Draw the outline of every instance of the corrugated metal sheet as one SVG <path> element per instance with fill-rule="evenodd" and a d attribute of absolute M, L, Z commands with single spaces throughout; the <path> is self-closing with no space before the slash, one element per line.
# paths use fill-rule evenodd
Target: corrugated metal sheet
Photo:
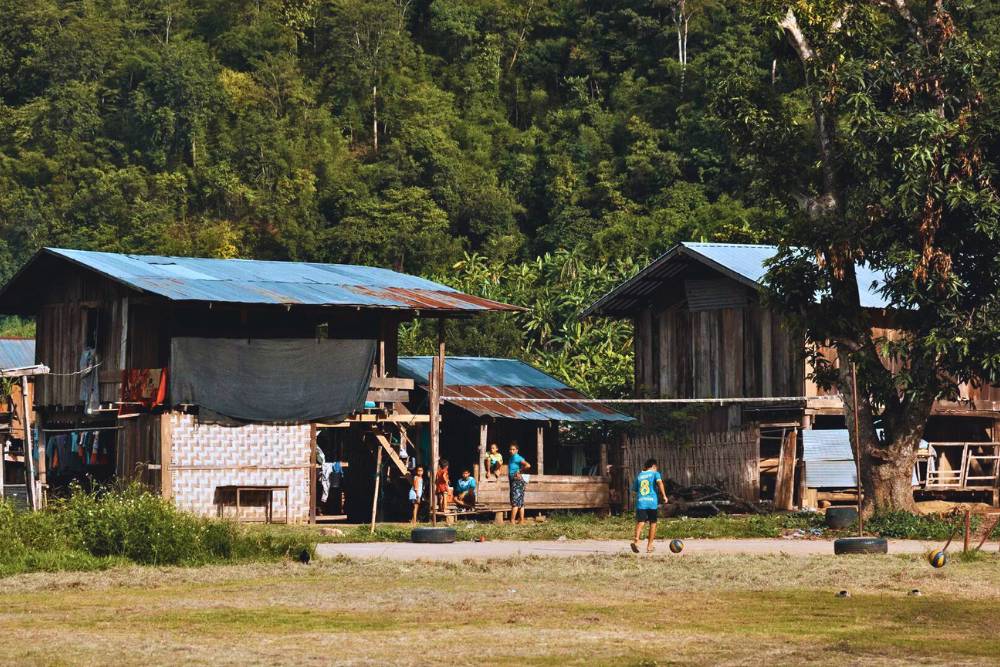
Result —
<path fill-rule="evenodd" d="M 9 338 L 0 338 L 0 369 L 24 368 L 35 364 L 35 339 Z"/>
<path fill-rule="evenodd" d="M 807 463 L 822 460 L 855 460 L 849 438 L 849 431 L 845 429 L 826 429 L 820 430 L 808 429 L 803 431 L 803 458 Z"/>
<path fill-rule="evenodd" d="M 584 395 L 527 363 L 514 359 L 470 357 L 445 357 L 445 395 L 475 398 L 496 398 L 505 400 L 489 401 L 463 401 L 455 398 L 448 402 L 475 415 L 531 420 L 588 421 L 632 421 L 631 417 L 600 404 L 572 403 L 519 402 L 515 399 L 586 399 Z M 398 361 L 398 374 L 425 385 L 431 369 L 432 357 L 400 357 Z"/>
<path fill-rule="evenodd" d="M 856 465 L 847 429 L 830 429 L 828 430 L 802 430 L 803 458 L 806 464 L 806 485 L 811 488 L 842 488 L 857 487 Z"/>
<path fill-rule="evenodd" d="M 854 461 L 830 461 L 822 460 L 807 463 L 806 470 L 806 483 L 808 487 L 820 489 L 825 488 L 856 488 L 857 482 L 856 467 Z"/>
<path fill-rule="evenodd" d="M 520 360 L 508 358 L 470 357 L 447 356 L 445 364 L 445 385 L 478 385 L 520 387 L 530 387 L 542 389 L 568 389 L 569 387 L 555 378 Z M 405 356 L 398 359 L 400 373 L 407 377 L 426 382 L 432 367 L 433 356 Z"/>
<path fill-rule="evenodd" d="M 630 314 L 644 303 L 648 296 L 658 290 L 663 283 L 680 273 L 693 260 L 719 271 L 733 279 L 752 287 L 758 286 L 766 274 L 767 269 L 766 262 L 777 253 L 776 246 L 764 245 L 703 243 L 685 242 L 675 246 L 649 264 L 631 279 L 616 287 L 585 310 L 582 316 L 595 315 L 621 316 Z M 884 275 L 863 265 L 857 265 L 857 280 L 861 305 L 868 308 L 886 308 L 890 305 L 877 289 L 883 280 Z"/>
<path fill-rule="evenodd" d="M 462 293 L 450 287 L 422 278 L 376 267 L 298 262 L 151 256 L 48 248 L 43 251 L 72 261 L 131 287 L 176 301 L 200 301 L 248 304 L 290 304 L 384 308 L 430 311 L 468 311 L 521 310 L 517 307 Z"/>

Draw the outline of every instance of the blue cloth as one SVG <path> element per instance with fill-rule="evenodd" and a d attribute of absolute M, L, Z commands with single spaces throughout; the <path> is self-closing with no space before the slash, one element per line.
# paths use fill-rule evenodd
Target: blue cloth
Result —
<path fill-rule="evenodd" d="M 460 493 L 476 489 L 476 480 L 470 476 L 468 479 L 460 478 L 457 482 L 457 488 Z"/>
<path fill-rule="evenodd" d="M 509 460 L 508 465 L 509 475 L 512 476 L 519 472 L 521 468 L 521 463 L 525 462 L 525 459 L 519 454 L 514 454 Z"/>
<path fill-rule="evenodd" d="M 662 480 L 660 472 L 652 470 L 646 470 L 639 473 L 636 477 L 633 486 L 633 490 L 636 494 L 636 510 L 654 510 L 658 508 L 658 495 L 656 487 L 656 483 Z"/>

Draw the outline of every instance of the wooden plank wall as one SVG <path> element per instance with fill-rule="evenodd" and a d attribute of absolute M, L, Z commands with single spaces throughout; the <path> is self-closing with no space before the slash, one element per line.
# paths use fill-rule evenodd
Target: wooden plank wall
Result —
<path fill-rule="evenodd" d="M 116 475 L 119 479 L 139 481 L 158 494 L 161 488 L 161 448 L 160 444 L 161 432 L 161 419 L 167 418 L 157 414 L 141 414 L 135 417 L 119 420 L 120 428 L 117 441 L 118 448 L 116 467 Z"/>
<path fill-rule="evenodd" d="M 69 267 L 59 267 L 44 289 L 43 302 L 36 319 L 36 362 L 47 365 L 54 374 L 71 373 L 79 370 L 80 358 L 85 345 L 87 313 L 91 308 L 100 311 L 100 327 L 97 353 L 102 364 L 97 372 L 104 373 L 120 370 L 120 356 L 123 290 L 113 283 L 91 273 Z M 77 375 L 51 375 L 38 378 L 37 403 L 43 406 L 71 406 L 80 404 L 79 391 L 81 378 Z M 119 389 L 117 384 L 103 383 L 101 387 L 101 401 L 117 401 Z"/>
<path fill-rule="evenodd" d="M 1000 388 L 988 385 L 975 386 L 968 383 L 960 383 L 959 388 L 959 394 L 962 399 L 973 401 L 1000 401 Z M 900 330 L 882 327 L 872 327 L 872 335 L 877 339 L 883 338 L 890 341 L 899 341 L 903 334 Z M 838 362 L 835 348 L 828 346 L 819 347 L 819 354 L 836 366 Z M 836 389 L 826 390 L 818 387 L 812 382 L 807 382 L 807 395 L 817 395 L 837 394 Z M 904 364 L 901 360 L 895 359 L 887 362 L 883 357 L 883 361 L 894 374 L 901 370 Z M 812 369 L 807 368 L 807 373 Z"/>
<path fill-rule="evenodd" d="M 539 475 L 531 474 L 525 490 L 525 506 L 529 509 L 606 509 L 609 504 L 609 479 L 602 477 L 574 476 L 570 475 Z M 506 477 L 502 475 L 500 480 L 491 479 L 481 482 L 477 496 L 477 503 L 500 509 L 509 508 L 509 485 Z"/>
<path fill-rule="evenodd" d="M 675 305 L 651 315 L 654 306 L 643 311 L 636 319 L 636 392 L 637 396 L 656 395 L 667 398 L 758 397 L 801 395 L 804 390 L 804 367 L 801 356 L 802 346 L 797 336 L 793 336 L 778 319 L 763 307 L 729 308 L 691 312 L 682 305 Z M 653 368 L 654 358 L 659 363 Z"/>
<path fill-rule="evenodd" d="M 624 466 L 628 481 L 633 479 L 647 458 L 657 458 L 659 469 L 664 478 L 684 486 L 707 484 L 718 486 L 743 499 L 756 502 L 759 498 L 759 429 L 755 423 L 741 428 L 711 433 L 696 434 L 690 444 L 679 444 L 669 441 L 662 434 L 640 434 L 627 436 L 624 453 Z"/>

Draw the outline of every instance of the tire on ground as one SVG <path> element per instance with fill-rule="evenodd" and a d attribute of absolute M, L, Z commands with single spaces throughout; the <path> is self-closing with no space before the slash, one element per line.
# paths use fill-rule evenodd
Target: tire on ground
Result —
<path fill-rule="evenodd" d="M 856 507 L 831 507 L 826 509 L 825 518 L 825 522 L 828 527 L 835 529 L 841 529 L 848 528 L 857 521 L 858 516 Z"/>
<path fill-rule="evenodd" d="M 411 530 L 411 541 L 415 543 L 431 543 L 438 544 L 455 542 L 456 538 L 456 532 L 455 528 L 447 527 L 422 527 Z"/>
<path fill-rule="evenodd" d="M 884 554 L 888 553 L 888 543 L 885 538 L 867 537 L 850 537 L 848 538 L 841 538 L 834 541 L 834 553 L 838 555 L 851 554 Z"/>

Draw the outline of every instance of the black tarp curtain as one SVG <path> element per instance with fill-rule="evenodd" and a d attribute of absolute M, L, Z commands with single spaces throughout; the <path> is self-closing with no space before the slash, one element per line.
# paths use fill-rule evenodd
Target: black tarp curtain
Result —
<path fill-rule="evenodd" d="M 260 422 L 300 422 L 318 420 L 338 421 L 363 407 L 376 351 L 376 341 L 371 339 L 248 339 L 176 337 L 171 340 L 170 400 L 174 404 L 193 404 L 236 419 Z"/>

